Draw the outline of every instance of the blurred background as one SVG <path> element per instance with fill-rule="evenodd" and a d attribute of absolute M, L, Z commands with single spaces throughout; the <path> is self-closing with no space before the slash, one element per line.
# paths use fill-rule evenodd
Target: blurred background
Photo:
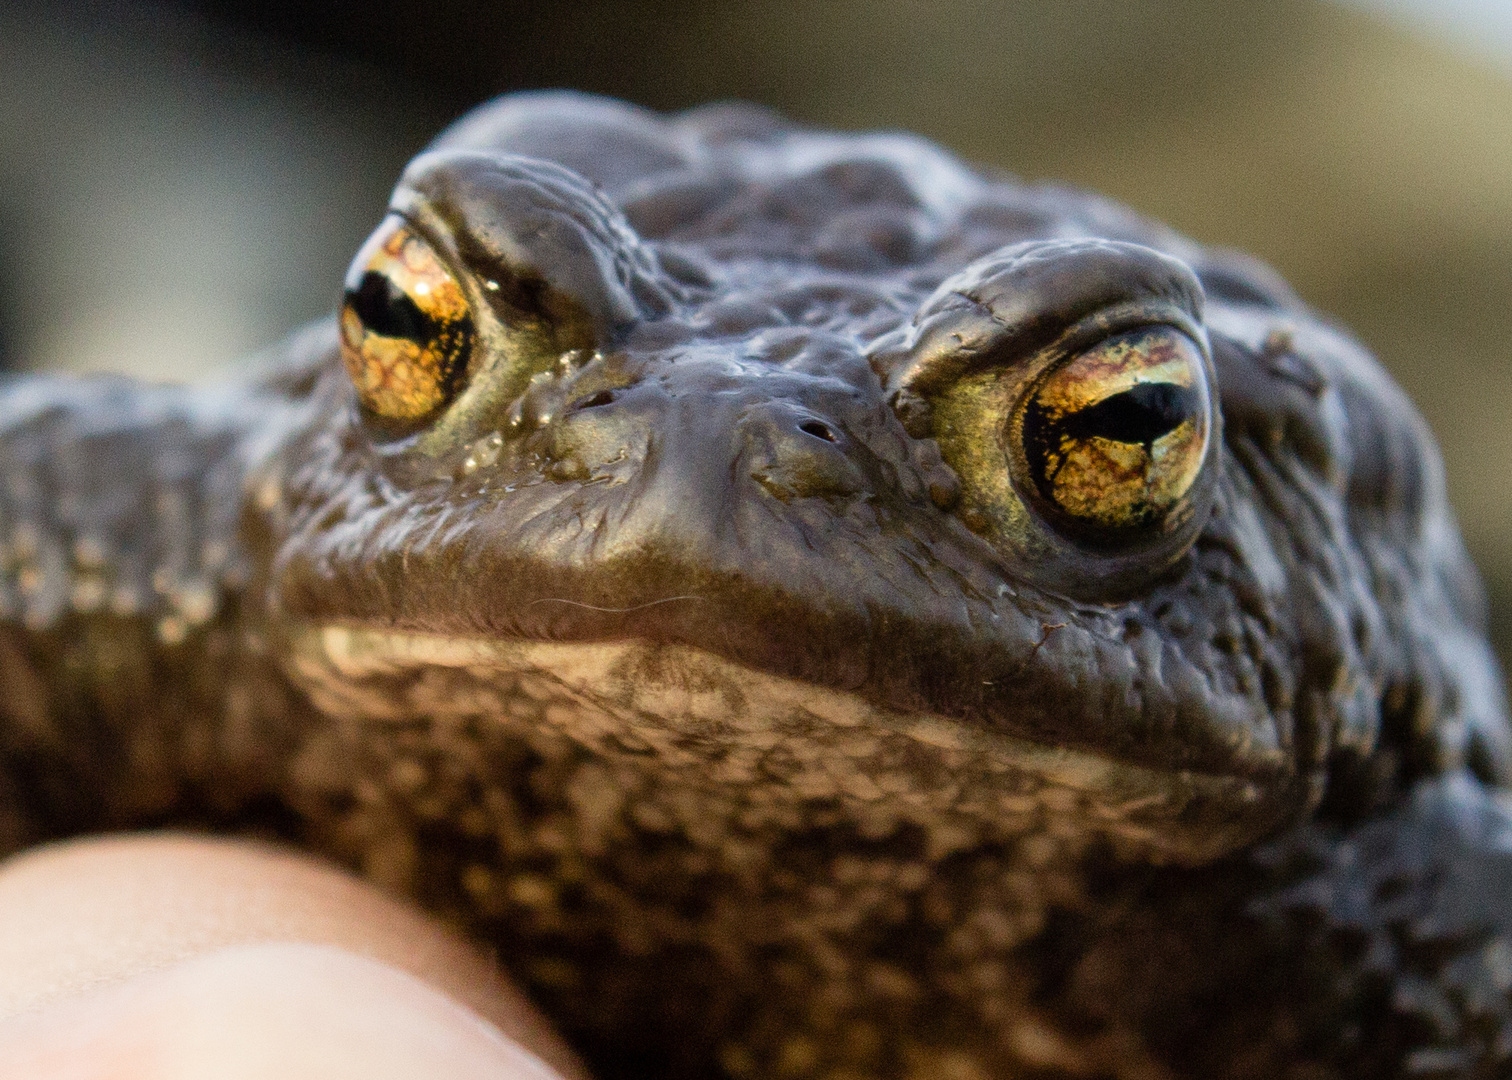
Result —
<path fill-rule="evenodd" d="M 1030 178 L 1056 178 L 1099 189 L 1206 242 L 1243 248 L 1274 264 L 1312 304 L 1352 325 L 1418 401 L 1443 444 L 1453 502 L 1489 587 L 1498 646 L 1512 660 L 1512 100 L 1512 2 L 1496 0 L 751 0 L 579 0 L 575 3 L 185 0 L 126 4 L 0 0 L 0 363 L 18 369 L 127 370 L 176 381 L 214 378 L 297 323 L 330 311 L 346 262 L 380 215 L 397 171 L 444 123 L 489 95 L 518 87 L 567 86 L 609 93 L 667 110 L 723 96 L 756 99 L 816 125 L 908 128 Z"/>

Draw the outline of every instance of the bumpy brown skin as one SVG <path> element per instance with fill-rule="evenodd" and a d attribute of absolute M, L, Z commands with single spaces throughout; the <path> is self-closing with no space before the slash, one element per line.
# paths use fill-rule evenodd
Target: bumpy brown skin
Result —
<path fill-rule="evenodd" d="M 405 174 L 394 204 L 443 256 L 472 300 L 480 341 L 461 395 L 433 421 L 402 437 L 360 414 L 328 324 L 292 337 L 260 382 L 213 392 L 144 387 L 122 381 L 22 380 L 0 393 L 0 823 L 6 848 L 68 832 L 175 821 L 278 831 L 356 865 L 486 937 L 606 1077 L 1303 1077 L 1512 1075 L 1512 745 L 1475 579 L 1445 504 L 1439 459 L 1420 419 L 1367 354 L 1250 261 L 1203 249 L 1094 196 L 980 173 L 914 137 L 805 132 L 757 110 L 720 106 L 667 119 L 596 98 L 551 94 L 507 97 L 462 120 Z M 1129 314 L 1182 327 L 1209 344 L 1222 424 L 1184 532 L 1117 550 L 1080 547 L 1031 514 L 1006 531 L 971 510 L 978 493 L 941 457 L 938 400 L 970 373 L 1023 362 L 1075 324 L 1111 327 Z"/>

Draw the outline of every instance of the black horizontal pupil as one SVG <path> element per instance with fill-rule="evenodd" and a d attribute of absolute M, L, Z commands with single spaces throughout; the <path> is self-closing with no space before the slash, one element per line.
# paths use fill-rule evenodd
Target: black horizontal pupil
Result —
<path fill-rule="evenodd" d="M 1062 419 L 1059 425 L 1062 434 L 1079 439 L 1098 437 L 1111 441 L 1141 445 L 1149 452 L 1154 442 L 1193 416 L 1197 408 L 1197 397 L 1192 389 L 1170 383 L 1139 383 L 1128 390 L 1112 396 Z"/>
<path fill-rule="evenodd" d="M 1099 438 L 1113 442 L 1139 445 L 1152 454 L 1153 443 L 1198 413 L 1201 399 L 1195 389 L 1165 382 L 1141 383 L 1068 415 L 1052 417 L 1038 401 L 1032 401 L 1024 414 L 1022 443 L 1035 483 L 1046 497 L 1054 501 L 1054 483 L 1061 467 L 1066 464 L 1068 444 Z"/>
<path fill-rule="evenodd" d="M 441 327 L 386 275 L 375 271 L 366 271 L 356 290 L 347 290 L 346 302 L 369 331 L 380 336 L 408 339 L 422 345 L 429 344 L 438 336 Z"/>

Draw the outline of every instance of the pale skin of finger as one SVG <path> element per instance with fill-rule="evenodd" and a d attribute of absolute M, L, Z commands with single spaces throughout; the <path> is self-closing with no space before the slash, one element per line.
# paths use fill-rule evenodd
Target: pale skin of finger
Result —
<path fill-rule="evenodd" d="M 395 968 L 329 946 L 263 944 L 231 947 L 126 980 L 0 1024 L 0 1076 L 52 1080 L 310 1080 L 559 1080 L 561 1075 L 457 1002 Z"/>
<path fill-rule="evenodd" d="M 207 994 L 236 972 L 260 975 L 264 992 L 276 983 L 266 964 L 230 969 L 220 967 L 237 947 L 287 943 L 329 947 L 320 956 L 372 961 L 445 1002 L 455 1002 L 460 1016 L 476 1016 L 569 1080 L 587 1080 L 586 1072 L 551 1029 L 483 955 L 423 915 L 333 868 L 272 847 L 199 837 L 157 834 L 85 840 L 39 848 L 0 865 L 0 1047 L 46 1027 L 49 1017 L 80 1009 L 117 1009 L 149 990 L 160 1004 L 189 1000 L 187 977 L 208 981 Z M 221 1024 L 215 1038 L 239 1038 L 235 1026 Z M 0 1068 L 0 1076 L 41 1074 Z M 330 977 L 354 978 L 350 966 Z M 304 977 L 321 966 L 307 960 Z"/>

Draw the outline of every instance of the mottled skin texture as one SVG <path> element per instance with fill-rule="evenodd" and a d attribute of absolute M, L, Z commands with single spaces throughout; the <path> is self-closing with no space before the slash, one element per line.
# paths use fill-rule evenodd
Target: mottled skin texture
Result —
<path fill-rule="evenodd" d="M 749 108 L 717 107 L 667 119 L 598 99 L 543 94 L 502 99 L 461 121 L 406 172 L 393 204 L 441 254 L 472 303 L 479 343 L 456 398 L 403 438 L 359 412 L 331 321 L 294 335 L 249 384 L 207 391 L 32 378 L 0 390 L 0 827 L 6 849 L 69 832 L 179 821 L 277 832 L 353 864 L 486 939 L 605 1077 L 1331 1077 L 1512 1075 L 1512 752 L 1499 677 L 1483 636 L 1480 592 L 1446 506 L 1438 454 L 1417 414 L 1363 349 L 1249 260 L 1204 249 L 1095 196 L 977 171 L 911 136 L 809 133 Z M 1068 335 L 1111 334 L 1132 319 L 1176 325 L 1210 355 L 1215 435 L 1186 516 L 1164 533 L 1091 549 L 1020 506 L 964 430 L 992 386 Z"/>

